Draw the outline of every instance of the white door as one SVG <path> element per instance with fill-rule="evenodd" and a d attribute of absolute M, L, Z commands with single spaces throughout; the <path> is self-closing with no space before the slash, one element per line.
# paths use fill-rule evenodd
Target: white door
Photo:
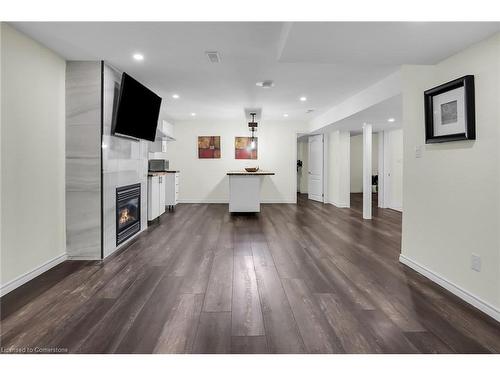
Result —
<path fill-rule="evenodd" d="M 308 198 L 314 200 L 318 201 L 323 202 L 323 135 L 318 135 L 310 136 L 308 140 L 309 142 L 309 161 L 308 165 L 309 169 L 308 174 Z"/>

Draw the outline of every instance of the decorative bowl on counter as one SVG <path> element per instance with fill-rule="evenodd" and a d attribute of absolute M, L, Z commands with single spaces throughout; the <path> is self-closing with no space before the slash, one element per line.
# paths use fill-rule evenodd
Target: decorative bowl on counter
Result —
<path fill-rule="evenodd" d="M 259 167 L 247 167 L 244 169 L 248 172 L 257 172 L 259 169 Z"/>

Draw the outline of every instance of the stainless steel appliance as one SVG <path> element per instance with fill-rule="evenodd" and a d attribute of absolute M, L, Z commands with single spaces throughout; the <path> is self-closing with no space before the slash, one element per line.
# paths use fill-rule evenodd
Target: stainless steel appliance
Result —
<path fill-rule="evenodd" d="M 165 171 L 169 169 L 169 161 L 164 159 L 150 159 L 148 162 L 148 170 L 151 172 L 158 172 Z"/>

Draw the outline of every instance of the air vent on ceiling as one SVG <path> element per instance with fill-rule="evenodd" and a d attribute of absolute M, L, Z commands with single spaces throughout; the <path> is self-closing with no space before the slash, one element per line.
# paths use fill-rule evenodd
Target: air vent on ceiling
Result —
<path fill-rule="evenodd" d="M 264 80 L 266 81 L 257 82 L 256 85 L 257 86 L 264 88 L 270 88 L 274 87 L 274 82 L 271 80 Z"/>
<path fill-rule="evenodd" d="M 314 112 L 314 109 L 308 109 L 306 112 L 306 113 L 310 113 Z"/>
<path fill-rule="evenodd" d="M 219 53 L 216 51 L 208 51 L 206 52 L 205 52 L 208 58 L 208 60 L 212 63 L 219 63 L 221 60 Z"/>

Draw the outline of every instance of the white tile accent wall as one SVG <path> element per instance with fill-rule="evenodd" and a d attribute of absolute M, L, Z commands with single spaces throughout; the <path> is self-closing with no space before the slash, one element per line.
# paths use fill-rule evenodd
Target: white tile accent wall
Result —
<path fill-rule="evenodd" d="M 116 188 L 122 186 L 138 183 L 141 183 L 141 231 L 147 228 L 147 171 L 148 141 L 135 141 L 119 137 L 111 136 L 112 116 L 118 100 L 121 78 L 121 72 L 106 64 L 104 64 L 104 106 L 103 146 L 103 185 L 104 221 L 104 257 L 108 256 L 116 250 Z M 132 238 L 120 245 L 122 246 L 132 239 Z"/>
<path fill-rule="evenodd" d="M 70 259 L 100 259 L 101 255 L 100 212 L 100 182 L 101 178 L 100 171 L 100 76 L 101 66 L 100 62 L 86 62 L 68 61 L 66 65 L 66 232 L 67 254 Z"/>
<path fill-rule="evenodd" d="M 141 231 L 147 227 L 147 174 L 148 142 L 131 140 L 112 136 L 111 131 L 113 116 L 117 104 L 122 73 L 107 64 L 103 68 L 103 130 L 101 146 L 101 61 L 80 62 L 72 61 L 67 63 L 67 118 L 66 122 L 67 134 L 66 146 L 67 150 L 66 164 L 67 174 L 66 182 L 67 206 L 67 238 L 68 256 L 73 259 L 101 259 L 101 225 L 102 225 L 103 252 L 105 257 L 116 250 L 116 188 L 141 182 Z M 101 193 L 103 200 L 103 223 L 101 224 Z M 102 149 L 102 184 L 101 188 L 101 147 Z"/>

